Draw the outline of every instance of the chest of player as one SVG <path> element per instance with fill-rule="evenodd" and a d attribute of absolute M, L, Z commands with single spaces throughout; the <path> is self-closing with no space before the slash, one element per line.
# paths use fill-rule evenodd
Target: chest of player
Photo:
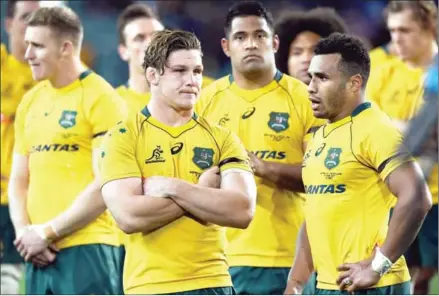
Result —
<path fill-rule="evenodd" d="M 176 177 L 192 183 L 197 183 L 200 175 L 207 169 L 213 166 L 219 165 L 221 155 L 218 144 L 208 135 L 201 132 L 195 128 L 195 130 L 191 130 L 176 138 L 170 136 L 165 132 L 155 132 L 149 133 L 140 137 L 136 149 L 136 155 L 138 164 L 144 178 L 157 175 L 172 177 Z"/>
<path fill-rule="evenodd" d="M 365 177 L 365 166 L 360 163 L 352 150 L 352 139 L 350 131 L 350 124 L 347 124 L 334 130 L 325 137 L 321 128 L 309 145 L 303 159 L 302 170 L 302 174 L 306 192 L 308 196 L 317 195 L 339 195 L 344 193 L 351 188 L 360 187 Z"/>
<path fill-rule="evenodd" d="M 238 97 L 234 97 L 232 102 L 216 105 L 208 114 L 207 119 L 212 122 L 228 128 L 237 134 L 247 149 L 255 152 L 259 152 L 261 158 L 266 159 L 278 159 L 285 158 L 278 154 L 281 152 L 285 155 L 293 147 L 301 145 L 304 135 L 302 122 L 298 116 L 293 104 L 287 98 L 273 94 L 260 97 L 254 101 L 250 102 Z"/>
<path fill-rule="evenodd" d="M 55 98 L 44 98 L 33 102 L 26 115 L 24 124 L 25 128 L 24 132 L 26 141 L 30 152 L 54 151 L 62 151 L 71 152 L 78 151 L 80 147 L 90 149 L 93 136 L 92 131 L 92 127 L 85 117 L 83 109 L 79 101 L 72 97 L 67 96 Z"/>

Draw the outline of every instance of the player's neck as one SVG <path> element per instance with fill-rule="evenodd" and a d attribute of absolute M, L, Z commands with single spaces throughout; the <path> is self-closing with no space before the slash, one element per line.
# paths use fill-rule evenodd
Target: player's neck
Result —
<path fill-rule="evenodd" d="M 356 100 L 346 100 L 343 107 L 341 112 L 336 116 L 333 118 L 329 118 L 328 121 L 329 123 L 333 123 L 343 119 L 351 115 L 356 108 L 360 105 L 365 102 L 364 95 L 360 95 Z"/>
<path fill-rule="evenodd" d="M 415 59 L 405 61 L 408 66 L 413 68 L 417 68 L 426 69 L 430 66 L 432 62 L 434 57 L 438 52 L 438 48 L 437 44 L 433 40 L 431 47 L 427 48 L 426 49 L 421 56 Z"/>
<path fill-rule="evenodd" d="M 64 62 L 61 66 L 59 71 L 54 77 L 49 79 L 51 85 L 55 88 L 62 88 L 74 82 L 79 77 L 81 73 L 85 71 L 86 69 L 82 64 L 79 57 Z"/>
<path fill-rule="evenodd" d="M 245 74 L 235 70 L 232 70 L 234 80 L 238 87 L 248 90 L 252 90 L 256 89 L 261 88 L 269 84 L 273 79 L 276 73 L 276 68 L 274 64 L 269 70 L 252 74 Z"/>
<path fill-rule="evenodd" d="M 162 99 L 152 96 L 150 101 L 147 106 L 151 116 L 160 122 L 167 125 L 172 127 L 176 127 L 181 126 L 185 124 L 192 118 L 193 114 L 193 110 L 176 110 L 165 103 Z"/>
<path fill-rule="evenodd" d="M 129 69 L 129 76 L 128 87 L 138 93 L 143 94 L 150 92 L 150 89 L 147 82 L 145 77 L 141 71 L 140 73 L 138 69 L 134 69 L 134 67 L 130 66 Z"/>

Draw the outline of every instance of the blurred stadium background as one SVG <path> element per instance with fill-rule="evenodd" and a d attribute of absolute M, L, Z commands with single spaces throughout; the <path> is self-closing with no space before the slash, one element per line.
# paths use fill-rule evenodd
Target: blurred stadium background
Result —
<path fill-rule="evenodd" d="M 76 1 L 55 1 L 63 2 L 77 12 L 83 23 L 85 33 L 82 57 L 84 62 L 113 85 L 117 86 L 124 83 L 128 80 L 128 69 L 126 63 L 121 60 L 117 52 L 118 38 L 116 27 L 116 20 L 119 13 L 127 6 L 135 2 L 145 3 L 153 9 L 167 28 L 177 28 L 192 31 L 200 38 L 203 47 L 206 75 L 217 78 L 229 73 L 230 69 L 228 58 L 224 55 L 220 46 L 220 40 L 223 36 L 223 21 L 228 9 L 234 1 L 225 0 L 183 1 L 143 1 L 121 0 L 78 0 Z M 293 10 L 306 10 L 320 6 L 330 6 L 336 9 L 347 23 L 352 34 L 360 36 L 366 43 L 370 49 L 388 42 L 390 38 L 384 23 L 382 12 L 388 1 L 384 0 L 338 0 L 331 3 L 323 0 L 278 0 L 266 1 L 260 0 L 272 13 L 275 20 L 285 12 Z M 7 36 L 3 26 L 6 13 L 6 1 L 1 0 L 1 42 L 7 44 Z M 437 276 L 431 284 L 431 293 L 439 294 Z"/>

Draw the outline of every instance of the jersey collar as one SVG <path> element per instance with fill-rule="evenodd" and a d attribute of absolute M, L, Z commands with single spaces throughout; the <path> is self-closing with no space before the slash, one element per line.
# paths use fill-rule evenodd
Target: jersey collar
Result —
<path fill-rule="evenodd" d="M 265 94 L 273 90 L 278 87 L 278 82 L 282 79 L 283 75 L 283 73 L 278 70 L 277 70 L 274 76 L 272 81 L 268 84 L 260 88 L 252 90 L 249 90 L 241 88 L 237 85 L 232 74 L 229 75 L 230 90 L 236 94 L 237 95 L 250 102 L 255 100 Z"/>
<path fill-rule="evenodd" d="M 146 119 L 149 123 L 166 132 L 173 137 L 177 137 L 179 136 L 184 132 L 191 129 L 197 125 L 198 123 L 197 121 L 198 117 L 195 111 L 191 119 L 186 123 L 180 126 L 175 127 L 169 126 L 159 121 L 153 117 L 151 115 L 150 111 L 149 111 L 147 106 L 145 106 L 145 107 L 141 112 L 146 118 Z"/>
<path fill-rule="evenodd" d="M 324 137 L 328 136 L 332 131 L 341 126 L 349 122 L 351 122 L 352 118 L 357 116 L 364 111 L 372 107 L 370 102 L 364 102 L 356 107 L 352 112 L 351 115 L 345 117 L 335 122 L 329 123 L 325 125 L 323 131 Z"/>

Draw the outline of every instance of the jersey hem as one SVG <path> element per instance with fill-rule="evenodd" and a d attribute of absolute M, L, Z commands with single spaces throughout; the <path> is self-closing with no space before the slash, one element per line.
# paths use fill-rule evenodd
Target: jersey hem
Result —
<path fill-rule="evenodd" d="M 230 275 L 222 275 L 214 278 L 204 279 L 178 280 L 170 282 L 160 283 L 153 283 L 140 285 L 132 288 L 127 288 L 123 291 L 127 294 L 161 294 L 182 292 L 210 288 L 215 288 L 232 286 L 232 281 Z"/>

